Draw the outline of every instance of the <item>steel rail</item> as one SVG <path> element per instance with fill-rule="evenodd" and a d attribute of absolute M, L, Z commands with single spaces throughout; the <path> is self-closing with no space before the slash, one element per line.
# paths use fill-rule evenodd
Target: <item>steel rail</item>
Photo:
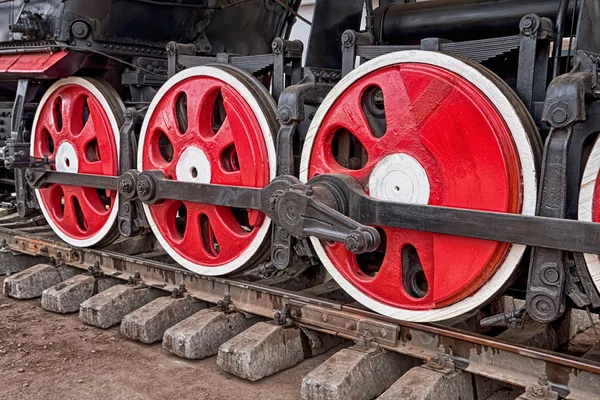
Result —
<path fill-rule="evenodd" d="M 205 277 L 173 265 L 100 249 L 84 249 L 74 248 L 50 238 L 46 238 L 17 229 L 0 226 L 0 239 L 2 250 L 54 258 L 59 262 L 84 270 L 95 264 L 100 266 L 104 274 L 126 280 L 138 275 L 145 285 L 170 292 L 183 283 L 192 296 L 201 300 L 216 304 L 227 295 L 234 309 L 272 319 L 277 311 L 287 308 L 292 319 L 297 325 L 357 341 L 366 337 L 380 348 L 425 360 L 435 355 L 440 344 L 450 350 L 456 367 L 464 371 L 521 387 L 535 386 L 540 375 L 547 375 L 554 390 L 567 399 L 589 399 L 595 396 L 594 389 L 600 387 L 600 365 L 588 360 L 502 341 L 493 338 L 440 325 L 400 322 L 352 305 L 236 279 Z"/>

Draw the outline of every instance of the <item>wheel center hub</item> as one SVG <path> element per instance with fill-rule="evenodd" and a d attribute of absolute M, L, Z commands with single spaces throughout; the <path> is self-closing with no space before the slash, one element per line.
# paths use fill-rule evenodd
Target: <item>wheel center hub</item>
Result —
<path fill-rule="evenodd" d="M 78 173 L 78 157 L 74 147 L 70 142 L 64 142 L 60 144 L 56 152 L 55 162 L 55 167 L 57 171 L 62 172 L 74 173 Z"/>
<path fill-rule="evenodd" d="M 205 153 L 198 147 L 191 146 L 184 150 L 179 159 L 176 166 L 176 170 L 177 180 L 187 182 L 209 184 L 211 181 L 211 165 Z"/>
<path fill-rule="evenodd" d="M 387 201 L 418 204 L 428 204 L 430 193 L 430 183 L 426 172 L 422 165 L 415 158 L 406 154 L 398 153 L 387 156 L 378 162 L 372 172 L 369 179 L 370 196 L 380 200 Z"/>

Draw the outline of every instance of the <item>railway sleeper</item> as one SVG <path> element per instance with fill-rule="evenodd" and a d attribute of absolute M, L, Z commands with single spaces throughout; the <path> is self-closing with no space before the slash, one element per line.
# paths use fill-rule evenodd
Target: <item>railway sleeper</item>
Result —
<path fill-rule="evenodd" d="M 296 365 L 305 359 L 324 353 L 342 343 L 342 339 L 336 336 L 310 331 L 310 335 L 317 339 L 310 342 L 300 328 L 278 325 L 268 322 L 261 322 L 252 326 L 223 344 L 219 348 L 217 358 L 217 365 L 223 370 L 246 380 L 256 381 Z"/>
<path fill-rule="evenodd" d="M 42 293 L 41 305 L 45 310 L 57 313 L 74 313 L 79 311 L 81 303 L 87 300 L 93 296 L 123 282 L 115 278 L 103 277 L 95 277 L 91 275 L 81 274 L 73 277 L 49 288 L 45 289 Z"/>
<path fill-rule="evenodd" d="M 140 286 L 124 285 L 123 284 L 114 286 L 92 297 L 81 304 L 79 316 L 82 321 L 86 324 L 105 329 L 115 325 L 119 324 L 126 315 L 162 296 L 167 294 L 157 289 Z"/>
<path fill-rule="evenodd" d="M 163 337 L 162 345 L 164 349 L 182 358 L 198 360 L 217 355 L 221 345 L 264 319 L 248 314 L 240 312 L 225 312 L 214 309 L 206 309 L 198 312 L 166 330 Z"/>
<path fill-rule="evenodd" d="M 160 297 L 124 316 L 121 322 L 120 329 L 122 334 L 126 337 L 149 344 L 161 341 L 166 330 L 201 310 L 207 308 L 207 303 L 196 300 L 187 296 L 183 298 L 165 297 Z"/>
<path fill-rule="evenodd" d="M 5 295 L 21 300 L 38 298 L 42 296 L 43 291 L 51 287 L 71 278 L 80 272 L 79 270 L 62 265 L 39 264 L 6 278 L 3 285 L 3 291 Z"/>

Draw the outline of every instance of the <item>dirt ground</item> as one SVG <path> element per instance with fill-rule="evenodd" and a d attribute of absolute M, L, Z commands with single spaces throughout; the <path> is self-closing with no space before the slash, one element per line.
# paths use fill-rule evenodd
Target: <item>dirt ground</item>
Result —
<path fill-rule="evenodd" d="M 163 350 L 160 344 L 149 346 L 128 340 L 121 335 L 118 327 L 102 330 L 84 325 L 76 315 L 58 315 L 42 310 L 39 300 L 21 301 L 10 299 L 0 294 L 0 399 L 25 399 L 29 400 L 64 399 L 125 399 L 129 400 L 142 399 L 299 399 L 302 378 L 336 351 L 308 360 L 295 367 L 255 383 L 247 382 L 221 371 L 216 365 L 216 357 L 200 361 L 187 361 L 172 355 Z"/>

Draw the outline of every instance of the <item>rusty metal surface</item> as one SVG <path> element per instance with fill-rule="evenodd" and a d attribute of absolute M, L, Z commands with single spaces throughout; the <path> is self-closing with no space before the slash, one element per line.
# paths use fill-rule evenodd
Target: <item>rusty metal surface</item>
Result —
<path fill-rule="evenodd" d="M 27 254 L 51 257 L 70 266 L 86 270 L 94 264 L 99 264 L 105 274 L 127 280 L 138 272 L 145 285 L 171 291 L 183 283 L 192 296 L 216 304 L 228 295 L 234 309 L 269 318 L 284 307 L 289 307 L 291 317 L 298 325 L 353 340 L 369 340 L 385 349 L 425 360 L 435 355 L 440 345 L 450 350 L 455 365 L 464 371 L 523 387 L 531 387 L 537 383 L 540 375 L 546 374 L 554 390 L 566 399 L 597 399 L 595 392 L 600 385 L 600 365 L 587 360 L 500 341 L 494 338 L 440 326 L 395 321 L 366 310 L 338 302 L 261 285 L 232 279 L 202 277 L 173 265 L 98 249 L 76 249 L 59 242 L 15 229 L 0 227 L 0 240 L 6 249 Z"/>

